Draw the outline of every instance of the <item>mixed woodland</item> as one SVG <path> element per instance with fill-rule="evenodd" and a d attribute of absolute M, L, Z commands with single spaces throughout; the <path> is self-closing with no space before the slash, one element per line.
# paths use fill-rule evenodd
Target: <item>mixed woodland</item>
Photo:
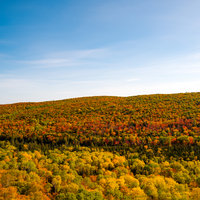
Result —
<path fill-rule="evenodd" d="M 49 200 L 101 200 L 105 199 L 112 200 L 187 200 L 191 199 L 196 200 L 200 199 L 200 93 L 181 93 L 179 94 L 167 94 L 145 95 L 126 97 L 105 96 L 76 98 L 57 101 L 20 103 L 0 105 L 0 199 Z"/>

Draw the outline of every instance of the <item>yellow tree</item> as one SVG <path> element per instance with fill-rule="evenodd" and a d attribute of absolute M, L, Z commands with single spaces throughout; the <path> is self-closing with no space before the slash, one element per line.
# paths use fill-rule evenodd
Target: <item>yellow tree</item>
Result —
<path fill-rule="evenodd" d="M 200 198 L 200 188 L 193 188 L 190 194 L 190 198 L 193 200 L 199 200 Z"/>
<path fill-rule="evenodd" d="M 66 191 L 69 193 L 75 193 L 75 195 L 78 191 L 79 190 L 79 186 L 78 185 L 74 183 L 70 183 L 70 184 L 65 186 Z"/>
<path fill-rule="evenodd" d="M 10 186 L 6 188 L 2 187 L 1 183 L 0 186 L 0 199 L 12 200 L 17 199 L 18 199 L 18 197 L 17 188 Z"/>
<path fill-rule="evenodd" d="M 131 198 L 134 200 L 146 200 L 147 198 L 147 196 L 144 192 L 140 187 L 136 187 L 138 188 L 133 188 L 130 193 Z"/>
<path fill-rule="evenodd" d="M 130 175 L 127 174 L 124 176 L 123 177 L 127 186 L 131 188 L 138 187 L 139 187 L 139 181 L 137 179 Z"/>

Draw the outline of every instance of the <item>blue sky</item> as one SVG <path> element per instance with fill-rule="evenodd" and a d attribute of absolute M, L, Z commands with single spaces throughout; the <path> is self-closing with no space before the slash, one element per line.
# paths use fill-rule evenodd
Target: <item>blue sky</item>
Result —
<path fill-rule="evenodd" d="M 189 92 L 200 92 L 200 0 L 194 0 L 170 0 L 166 1 L 154 0 L 101 0 L 97 1 L 87 0 L 82 1 L 74 0 L 41 0 L 0 0 L 0 104 L 20 102 L 33 102 L 55 100 L 77 97 L 106 95 L 123 96 L 129 96 L 145 94 Z"/>

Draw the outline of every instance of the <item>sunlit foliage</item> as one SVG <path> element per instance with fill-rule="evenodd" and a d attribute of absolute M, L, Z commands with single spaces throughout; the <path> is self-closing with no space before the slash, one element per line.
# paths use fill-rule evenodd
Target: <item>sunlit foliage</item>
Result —
<path fill-rule="evenodd" d="M 122 200 L 133 199 L 199 199 L 200 193 L 200 99 L 200 93 L 181 93 L 183 94 L 160 95 L 147 95 L 131 97 L 90 97 L 38 103 L 22 103 L 6 105 L 0 105 L 0 199 L 103 199 L 118 199 Z"/>

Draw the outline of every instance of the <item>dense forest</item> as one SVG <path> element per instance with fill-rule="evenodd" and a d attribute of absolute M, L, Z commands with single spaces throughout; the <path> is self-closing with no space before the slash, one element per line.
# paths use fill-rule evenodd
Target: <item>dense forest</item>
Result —
<path fill-rule="evenodd" d="M 0 199 L 48 200 L 52 199 L 59 200 L 101 200 L 105 199 L 130 200 L 160 200 L 179 200 L 200 199 L 200 93 L 182 93 L 178 94 L 167 94 L 146 95 L 127 97 L 115 97 L 107 96 L 76 98 L 57 101 L 34 103 L 21 103 L 0 105 Z"/>

